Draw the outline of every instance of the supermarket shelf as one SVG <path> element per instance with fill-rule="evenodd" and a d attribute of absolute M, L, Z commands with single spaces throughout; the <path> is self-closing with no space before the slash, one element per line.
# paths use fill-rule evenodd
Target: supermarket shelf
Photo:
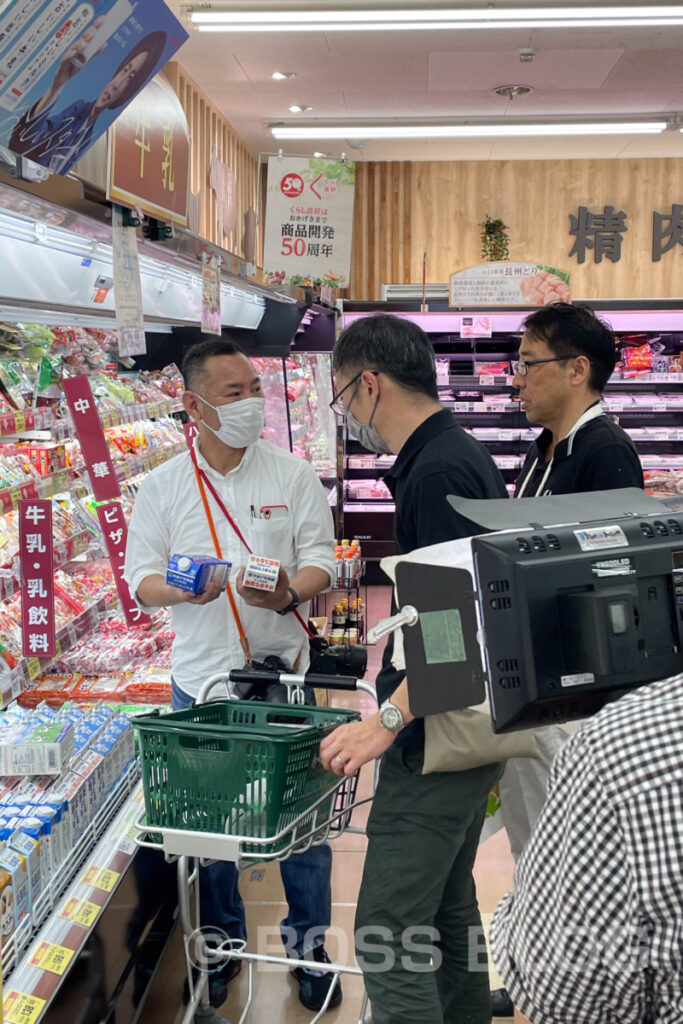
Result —
<path fill-rule="evenodd" d="M 16 510 L 19 500 L 26 498 L 51 498 L 58 494 L 69 493 L 80 498 L 92 492 L 92 488 L 84 482 L 84 476 L 74 480 L 70 470 L 62 470 L 46 477 L 30 479 L 12 487 L 0 489 L 0 515 Z M 117 479 L 123 482 L 150 470 L 187 449 L 185 444 L 180 442 L 144 455 L 134 457 L 121 464 L 115 464 Z"/>
<path fill-rule="evenodd" d="M 38 408 L 12 412 L 0 415 L 0 436 L 10 436 L 31 431 L 52 429 L 58 421 L 53 407 L 46 406 Z"/>
<path fill-rule="evenodd" d="M 54 567 L 56 571 L 77 557 L 87 552 L 94 538 L 89 531 L 85 530 L 61 542 L 54 545 L 53 551 Z M 18 591 L 22 585 L 19 577 L 13 576 L 0 579 L 0 601 L 6 600 Z"/>
<path fill-rule="evenodd" d="M 39 900 L 34 912 L 3 949 L 3 1014 L 5 1021 L 18 999 L 22 1004 L 21 1018 L 37 1024 L 60 986 L 69 967 L 75 960 L 136 853 L 137 848 L 132 838 L 135 819 L 141 814 L 142 790 L 139 780 L 139 765 L 136 759 L 117 784 Z M 84 881 L 86 874 L 94 881 Z M 55 973 L 56 963 L 62 973 Z"/>
<path fill-rule="evenodd" d="M 99 411 L 99 417 L 103 428 L 105 429 L 146 420 L 170 416 L 172 413 L 181 411 L 183 407 L 181 402 L 169 399 L 168 401 L 160 401 L 154 403 L 126 406 L 116 410 Z M 71 416 L 58 420 L 52 430 L 52 434 L 55 439 L 60 439 L 74 436 L 74 429 Z"/>
<path fill-rule="evenodd" d="M 104 617 L 109 605 L 109 598 L 105 596 L 100 599 L 57 632 L 57 657 L 66 652 L 87 634 Z M 26 689 L 37 676 L 42 675 L 56 658 L 35 658 L 22 658 L 16 667 L 0 680 L 2 695 L 2 707 L 6 707 L 10 700 L 15 699 L 22 690 Z"/>

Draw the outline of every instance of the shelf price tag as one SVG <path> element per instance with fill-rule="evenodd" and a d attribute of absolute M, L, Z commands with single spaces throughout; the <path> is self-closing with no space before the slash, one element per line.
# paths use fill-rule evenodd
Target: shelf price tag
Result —
<path fill-rule="evenodd" d="M 46 1000 L 36 996 L 11 989 L 5 996 L 3 1002 L 3 1024 L 33 1024 L 37 1020 L 46 1004 Z"/>
<path fill-rule="evenodd" d="M 33 680 L 41 674 L 41 665 L 38 658 L 26 658 L 26 665 L 30 679 Z"/>
<path fill-rule="evenodd" d="M 82 877 L 82 882 L 108 893 L 112 891 L 115 886 L 121 874 L 111 869 L 100 868 L 95 865 L 90 865 Z"/>
<path fill-rule="evenodd" d="M 36 949 L 30 960 L 30 964 L 46 971 L 56 974 L 60 976 L 64 974 L 70 962 L 74 955 L 74 951 L 66 947 L 47 942 L 41 942 Z"/>
<path fill-rule="evenodd" d="M 666 401 L 654 401 L 652 407 L 652 412 L 663 412 L 667 411 L 667 405 Z"/>
<path fill-rule="evenodd" d="M 64 907 L 60 912 L 59 916 L 73 921 L 87 928 L 91 927 L 102 908 L 93 902 L 72 897 L 68 901 Z"/>

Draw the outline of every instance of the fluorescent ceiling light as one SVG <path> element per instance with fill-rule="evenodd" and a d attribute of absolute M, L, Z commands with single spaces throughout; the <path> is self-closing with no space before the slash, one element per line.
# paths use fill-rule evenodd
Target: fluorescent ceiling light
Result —
<path fill-rule="evenodd" d="M 667 121 L 653 121 L 629 122 L 510 123 L 506 124 L 404 124 L 388 125 L 384 124 L 310 125 L 271 125 L 270 130 L 273 137 L 280 140 L 307 140 L 328 139 L 332 140 L 363 139 L 468 138 L 502 138 L 526 136 L 552 136 L 656 134 L 666 131 Z"/>
<path fill-rule="evenodd" d="M 292 72 L 288 72 L 274 71 L 271 77 L 275 80 L 280 81 L 290 79 L 296 77 L 296 74 Z"/>
<path fill-rule="evenodd" d="M 428 9 L 421 9 L 415 3 L 413 9 L 382 7 L 359 9 L 346 5 L 335 10 L 314 8 L 283 10 L 281 5 L 262 5 L 260 10 L 219 8 L 215 10 L 190 12 L 189 19 L 201 31 L 257 32 L 303 32 L 415 30 L 455 30 L 462 29 L 567 27 L 571 28 L 672 26 L 683 25 L 683 4 L 630 6 L 622 4 L 604 4 L 556 7 L 542 6 L 456 8 L 436 3 Z"/>
<path fill-rule="evenodd" d="M 309 111 L 313 109 L 311 106 L 304 106 L 296 104 L 288 108 L 290 112 L 295 113 L 301 113 Z"/>

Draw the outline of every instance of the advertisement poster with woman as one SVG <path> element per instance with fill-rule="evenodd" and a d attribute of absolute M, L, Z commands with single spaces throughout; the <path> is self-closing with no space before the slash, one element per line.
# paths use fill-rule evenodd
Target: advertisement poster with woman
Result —
<path fill-rule="evenodd" d="M 0 145 L 57 173 L 66 173 L 183 44 L 189 36 L 162 0 L 12 0 L 4 4 L 0 1 Z"/>

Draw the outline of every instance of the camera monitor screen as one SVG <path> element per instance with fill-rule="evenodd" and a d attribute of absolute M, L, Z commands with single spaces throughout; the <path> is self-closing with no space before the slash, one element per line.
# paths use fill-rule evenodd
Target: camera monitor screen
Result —
<path fill-rule="evenodd" d="M 589 715 L 630 688 L 678 673 L 683 669 L 683 514 L 673 514 L 663 505 L 659 515 L 635 516 L 581 526 L 544 527 L 479 536 L 472 541 L 480 612 L 486 641 L 485 654 L 494 731 L 561 722 Z"/>

